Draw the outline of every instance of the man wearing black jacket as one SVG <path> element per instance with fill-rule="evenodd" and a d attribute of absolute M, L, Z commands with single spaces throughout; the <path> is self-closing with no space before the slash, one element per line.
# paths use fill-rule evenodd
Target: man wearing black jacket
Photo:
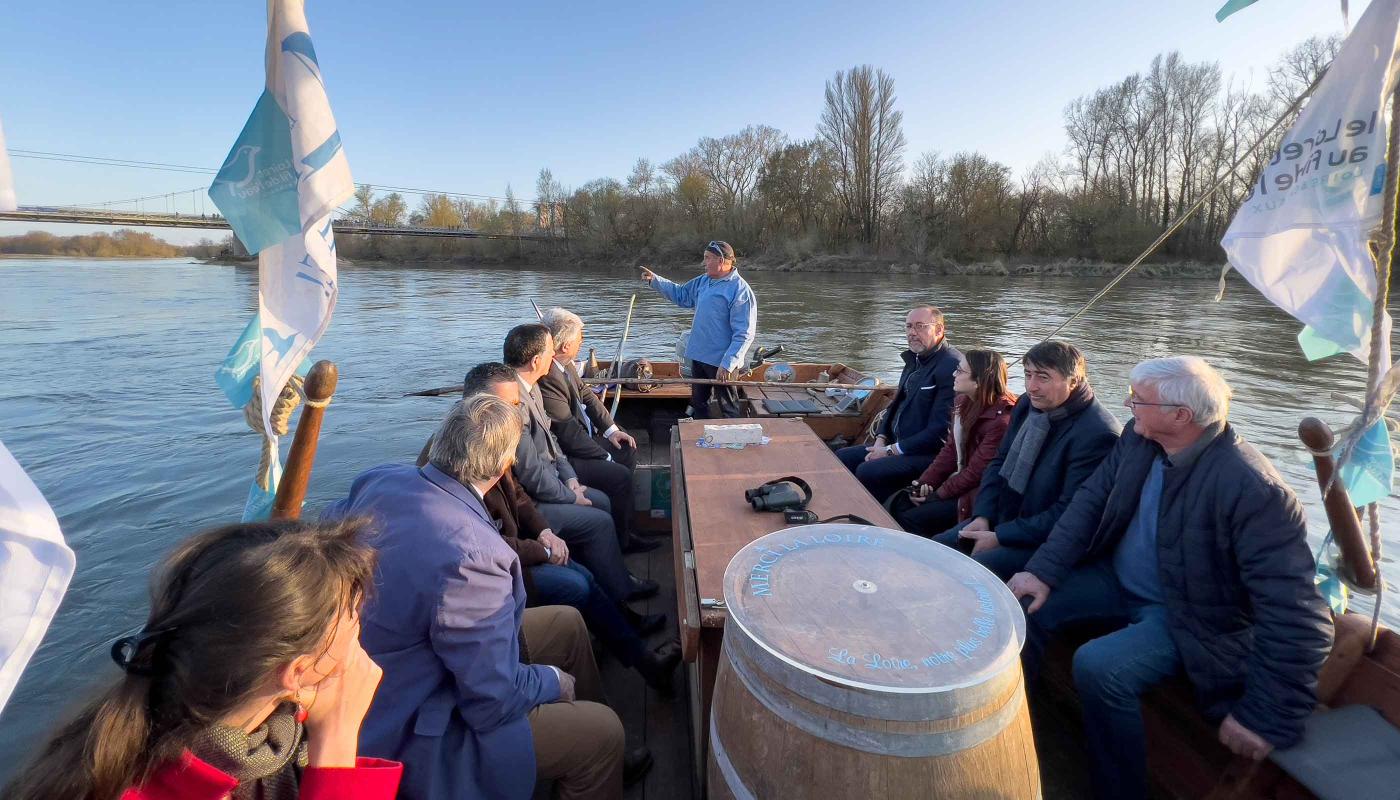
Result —
<path fill-rule="evenodd" d="M 616 424 L 598 397 L 583 384 L 573 364 L 583 341 L 584 325 L 580 317 L 565 309 L 555 307 L 543 312 L 542 323 L 550 330 L 555 347 L 552 368 L 537 381 L 544 408 L 550 420 L 550 428 L 582 483 L 600 490 L 608 496 L 615 528 L 624 553 L 645 552 L 659 547 L 660 541 L 641 539 L 633 534 L 631 520 L 633 497 L 632 471 L 636 461 L 636 441 Z"/>
<path fill-rule="evenodd" d="M 1088 381 L 1085 359 L 1077 348 L 1063 341 L 1046 341 L 1033 346 L 1023 357 L 1026 390 L 1013 409 L 1010 424 L 997 453 L 983 473 L 972 519 L 934 537 L 935 541 L 951 547 L 966 546 L 974 559 L 1005 580 L 1020 571 L 1046 538 L 1078 490 L 1117 443 L 1121 425 L 1097 399 Z"/>
<path fill-rule="evenodd" d="M 1328 609 L 1314 585 L 1315 564 L 1306 540 L 1305 515 L 1296 497 L 1269 462 L 1227 423 L 1230 387 L 1202 358 L 1178 357 L 1143 361 L 1131 373 L 1128 399 L 1134 419 L 1114 449 L 1074 497 L 1047 540 L 1009 586 L 1018 597 L 1030 597 L 1025 664 L 1033 681 L 1047 640 L 1058 631 L 1087 624 L 1119 629 L 1082 645 L 1074 655 L 1073 676 L 1082 705 L 1096 793 L 1104 797 L 1146 797 L 1146 746 L 1139 697 L 1153 686 L 1182 671 L 1190 679 L 1206 717 L 1219 722 L 1218 739 L 1235 754 L 1258 760 L 1301 739 L 1304 721 L 1316 705 L 1317 676 L 1332 644 L 1333 628 Z"/>
<path fill-rule="evenodd" d="M 841 448 L 836 454 L 878 501 L 882 501 L 917 477 L 931 464 L 947 437 L 954 399 L 953 374 L 960 362 L 960 354 L 945 339 L 944 316 L 938 308 L 926 305 L 911 310 L 906 317 L 905 330 L 908 349 L 902 353 L 904 365 L 895 397 L 887 410 L 874 444 Z"/>

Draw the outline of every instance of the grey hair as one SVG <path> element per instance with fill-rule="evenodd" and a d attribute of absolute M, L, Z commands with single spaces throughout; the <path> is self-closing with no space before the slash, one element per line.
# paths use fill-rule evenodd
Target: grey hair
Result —
<path fill-rule="evenodd" d="M 500 476 L 510 464 L 521 436 L 523 419 L 517 408 L 491 394 L 476 394 L 455 402 L 434 435 L 429 454 L 429 463 L 465 484 L 487 482 Z"/>
<path fill-rule="evenodd" d="M 1151 385 L 1156 388 L 1162 403 L 1182 406 L 1192 411 L 1196 425 L 1206 426 L 1227 420 L 1232 391 L 1220 373 L 1202 358 L 1195 356 L 1172 357 L 1151 359 L 1141 362 L 1133 368 L 1129 377 L 1130 383 Z"/>
<path fill-rule="evenodd" d="M 549 329 L 557 347 L 561 347 L 574 341 L 582 336 L 584 324 L 579 316 L 561 307 L 552 307 L 543 312 L 541 323 Z"/>

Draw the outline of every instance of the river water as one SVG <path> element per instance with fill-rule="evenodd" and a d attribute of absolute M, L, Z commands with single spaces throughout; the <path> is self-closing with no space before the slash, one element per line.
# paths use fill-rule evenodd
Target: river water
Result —
<path fill-rule="evenodd" d="M 118 674 L 107 654 L 110 642 L 143 622 L 148 571 L 177 540 L 207 525 L 237 520 L 258 458 L 258 440 L 214 385 L 212 373 L 256 307 L 256 270 L 182 261 L 0 260 L 0 437 L 52 504 L 78 560 L 78 571 L 54 623 L 0 720 L 0 781 L 75 699 Z M 342 267 L 340 307 L 315 357 L 335 360 L 340 370 L 339 389 L 327 416 L 308 503 L 309 514 L 346 491 L 357 472 L 382 462 L 411 460 L 451 399 L 402 397 L 409 391 L 457 383 L 470 365 L 498 357 L 507 328 L 534 318 L 529 302 L 567 305 L 585 318 L 589 344 L 610 358 L 620 335 L 630 293 L 639 294 L 627 353 L 668 359 L 689 317 L 639 285 L 631 273 L 574 275 L 558 270 Z M 1222 370 L 1236 392 L 1231 421 L 1281 470 L 1307 507 L 1314 546 L 1327 530 L 1311 468 L 1293 433 L 1301 416 L 1317 414 L 1336 427 L 1348 420 L 1347 407 L 1329 397 L 1334 390 L 1359 399 L 1365 371 L 1352 359 L 1307 363 L 1293 340 L 1299 327 L 1242 282 L 1232 282 L 1223 302 L 1213 303 L 1216 286 L 1207 280 L 1126 281 L 1063 335 L 1083 348 L 1098 396 L 1121 417 L 1128 370 L 1143 357 L 1201 354 Z M 898 375 L 904 310 L 927 301 L 945 309 L 952 342 L 1021 354 L 1099 288 L 1100 280 L 791 274 L 746 274 L 760 299 L 759 344 L 783 344 L 791 361 L 842 361 L 888 379 Z M 1400 499 L 1384 503 L 1387 551 L 1400 551 Z M 1393 627 L 1400 624 L 1400 604 L 1390 592 L 1382 616 Z M 1393 556 L 1385 557 L 1390 587 L 1400 582 Z"/>

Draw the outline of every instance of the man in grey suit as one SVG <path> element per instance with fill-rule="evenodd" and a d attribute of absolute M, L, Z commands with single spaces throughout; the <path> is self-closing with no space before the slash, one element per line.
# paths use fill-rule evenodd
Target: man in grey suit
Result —
<path fill-rule="evenodd" d="M 618 603 L 655 595 L 658 583 L 630 575 L 625 566 L 607 495 L 582 484 L 551 430 L 537 383 L 553 366 L 554 345 L 548 329 L 540 324 L 518 325 L 508 333 L 503 348 L 504 362 L 515 370 L 522 386 L 521 399 L 526 412 L 525 429 L 518 446 L 515 469 L 517 480 L 535 502 L 538 509 L 569 546 L 571 556 L 589 569 L 605 592 Z"/>

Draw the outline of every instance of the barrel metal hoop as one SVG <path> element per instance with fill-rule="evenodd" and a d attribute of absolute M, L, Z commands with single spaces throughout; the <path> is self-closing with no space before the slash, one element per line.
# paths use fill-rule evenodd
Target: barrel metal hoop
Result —
<path fill-rule="evenodd" d="M 738 671 L 745 671 L 747 662 L 768 680 L 774 682 L 793 694 L 833 710 L 896 722 L 921 722 L 958 716 L 984 708 L 1002 698 L 1019 673 L 1012 667 L 979 685 L 963 687 L 954 692 L 930 692 L 926 694 L 902 694 L 882 696 L 876 693 L 833 684 L 811 675 L 799 672 L 790 665 L 776 658 L 737 627 L 726 626 L 723 648 Z M 852 708 L 852 700 L 860 698 L 865 707 L 860 709 Z M 1009 658 L 1017 658 L 1013 650 Z"/>
<path fill-rule="evenodd" d="M 1005 729 L 1021 710 L 1025 700 L 1024 690 L 1018 687 L 995 712 L 974 723 L 950 731 L 909 733 L 868 731 L 841 724 L 835 720 L 817 715 L 778 695 L 751 673 L 730 648 L 726 648 L 730 666 L 751 695 L 776 716 L 815 738 L 876 755 L 918 758 L 947 755 L 968 750 L 992 738 Z M 712 731 L 712 747 L 717 738 Z"/>
<path fill-rule="evenodd" d="M 720 737 L 715 721 L 715 716 L 711 715 L 709 726 L 710 752 L 718 768 L 725 780 L 726 787 L 736 800 L 756 800 L 755 796 L 750 792 L 730 760 Z"/>

